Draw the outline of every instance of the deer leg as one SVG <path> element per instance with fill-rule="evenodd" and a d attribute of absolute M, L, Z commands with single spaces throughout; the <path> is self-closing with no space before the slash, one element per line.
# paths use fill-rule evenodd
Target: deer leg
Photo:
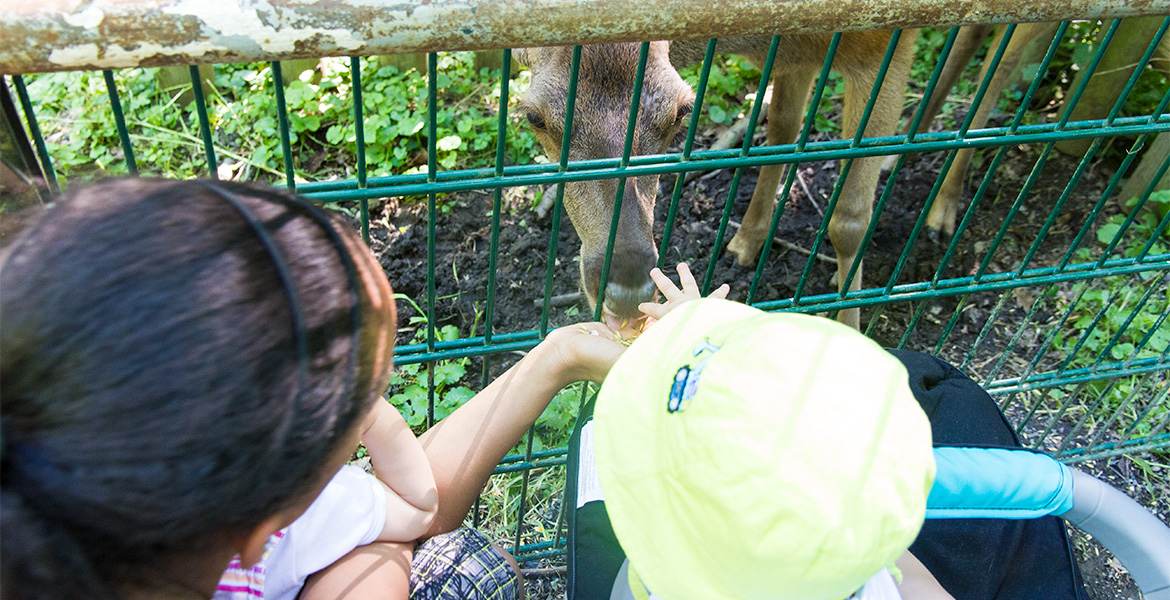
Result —
<path fill-rule="evenodd" d="M 758 258 L 761 248 L 769 232 L 775 207 L 776 196 L 785 165 L 766 165 L 761 168 L 751 201 L 738 231 L 728 244 L 728 251 L 735 256 L 739 265 L 753 265 Z M 768 110 L 767 123 L 767 144 L 775 145 L 793 142 L 799 130 L 805 106 L 816 70 L 783 68 L 778 64 L 774 69 L 772 100 Z"/>
<path fill-rule="evenodd" d="M 993 25 L 971 25 L 962 27 L 956 38 L 938 81 L 929 99 L 920 122 L 919 131 L 929 131 L 931 124 L 945 102 L 954 86 L 986 38 L 992 31 Z M 882 166 L 883 171 L 892 170 L 897 160 L 897 154 L 885 157 Z M 910 121 L 903 130 L 903 135 L 909 135 Z"/>
<path fill-rule="evenodd" d="M 880 174 L 882 156 L 855 158 L 830 221 L 828 232 L 838 260 L 837 280 L 839 288 L 844 285 L 854 262 L 859 261 L 858 252 L 871 218 L 875 192 Z M 892 135 L 897 127 L 911 64 L 917 30 L 911 30 L 903 33 L 866 126 L 865 135 L 871 137 Z M 876 60 L 851 72 L 845 72 L 846 88 L 844 103 L 843 132 L 853 135 L 857 131 L 876 77 L 876 67 L 881 61 Z M 838 314 L 838 321 L 859 328 L 860 314 L 857 308 L 841 310 Z M 862 268 L 858 263 L 855 275 L 849 285 L 849 291 L 861 290 Z"/>
<path fill-rule="evenodd" d="M 970 124 L 970 129 L 979 129 L 985 126 L 991 113 L 996 106 L 1000 95 L 1011 78 L 1027 45 L 1039 36 L 1052 37 L 1054 25 L 1047 23 L 1025 24 L 1018 26 L 1005 51 L 981 102 Z M 958 152 L 932 206 L 925 223 L 927 236 L 934 241 L 948 238 L 954 234 L 959 203 L 963 195 L 968 167 L 973 153 L 973 149 L 965 149 Z M 992 56 L 1000 45 L 1006 27 L 1001 27 L 992 41 L 989 52 Z M 978 81 L 983 82 L 991 62 L 990 56 L 983 62 Z"/>

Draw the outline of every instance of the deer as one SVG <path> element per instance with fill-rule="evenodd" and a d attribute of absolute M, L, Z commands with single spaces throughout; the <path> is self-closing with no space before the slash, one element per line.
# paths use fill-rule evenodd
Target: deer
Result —
<path fill-rule="evenodd" d="M 992 63 L 991 56 L 1000 45 L 1007 27 L 990 25 L 967 25 L 959 30 L 950 53 L 942 70 L 934 92 L 923 109 L 920 128 L 927 128 L 947 100 L 948 93 L 962 76 L 966 67 L 987 38 L 992 37 L 988 57 L 983 62 L 976 81 L 983 81 Z M 983 99 L 971 119 L 969 129 L 980 129 L 986 125 L 1001 93 L 1008 85 L 1021 60 L 1025 60 L 1030 45 L 1039 41 L 1046 47 L 1059 25 L 1054 22 L 1020 24 L 1006 47 L 996 70 L 987 86 Z M 963 197 L 969 166 L 975 150 L 969 148 L 958 151 L 923 224 L 927 237 L 934 242 L 946 241 L 955 233 L 959 204 Z M 890 170 L 895 166 L 897 156 L 886 156 L 881 170 Z M 910 135 L 911 123 L 907 123 L 902 135 Z"/>
<path fill-rule="evenodd" d="M 575 110 L 569 148 L 561 148 L 572 49 L 565 46 L 517 49 L 516 59 L 531 70 L 531 83 L 519 106 L 550 160 L 559 160 L 566 151 L 571 161 L 620 157 L 622 153 L 639 55 L 639 43 L 584 45 L 581 55 Z M 658 176 L 630 177 L 625 184 L 603 307 L 604 320 L 612 324 L 639 318 L 638 303 L 652 300 L 656 289 L 648 274 L 659 258 L 652 233 Z M 693 109 L 695 93 L 676 70 L 703 60 L 707 41 L 651 42 L 631 152 L 635 155 L 664 153 Z M 811 89 L 822 66 L 832 38 L 830 34 L 782 35 L 772 69 L 773 97 L 768 109 L 766 135 L 769 146 L 794 142 L 797 136 Z M 565 183 L 564 207 L 581 240 L 580 271 L 582 287 L 591 306 L 596 304 L 618 185 L 617 179 Z M 837 286 L 847 280 L 872 215 L 874 198 L 883 159 L 879 156 L 855 159 L 827 231 L 838 260 Z M 846 79 L 842 131 L 849 137 L 856 132 L 891 37 L 891 31 L 844 32 L 832 65 Z M 763 165 L 741 226 L 726 247 L 740 265 L 755 265 L 770 228 L 784 165 Z M 893 135 L 898 125 L 918 31 L 905 31 L 899 39 L 864 133 L 869 137 Z M 716 51 L 741 55 L 762 66 L 772 39 L 768 37 L 720 38 Z M 858 328 L 859 310 L 840 310 L 837 320 Z M 860 290 L 863 273 L 859 264 L 848 290 Z"/>

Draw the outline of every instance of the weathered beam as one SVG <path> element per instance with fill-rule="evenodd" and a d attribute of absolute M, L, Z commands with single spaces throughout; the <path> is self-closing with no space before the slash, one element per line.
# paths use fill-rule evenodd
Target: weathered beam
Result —
<path fill-rule="evenodd" d="M 400 0 L 0 0 L 0 73 L 14 74 L 47 71 L 226 62 L 263 61 L 342 55 L 363 55 L 665 39 L 678 39 L 948 25 L 1170 14 L 1170 0 L 657 0 L 650 2 L 622 0 L 433 0 L 409 3 Z"/>

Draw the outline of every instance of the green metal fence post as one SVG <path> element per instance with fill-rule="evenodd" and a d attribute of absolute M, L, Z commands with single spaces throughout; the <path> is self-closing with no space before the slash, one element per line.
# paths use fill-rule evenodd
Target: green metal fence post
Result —
<path fill-rule="evenodd" d="M 281 63 L 273 60 L 270 65 L 277 107 L 278 124 L 280 136 L 286 186 L 290 192 L 296 192 L 296 186 L 292 158 L 290 129 Z"/>
<path fill-rule="evenodd" d="M 13 81 L 27 124 L 41 163 L 41 168 L 52 193 L 57 194 L 60 190 L 55 171 L 42 134 L 38 124 L 22 75 L 13 75 Z"/>
<path fill-rule="evenodd" d="M 722 253 L 723 241 L 744 168 L 740 167 L 735 170 L 728 192 L 726 200 L 708 263 L 708 267 L 700 288 L 702 294 L 706 295 L 710 290 L 719 257 Z M 758 123 L 764 96 L 771 78 L 772 70 L 780 39 L 778 35 L 772 37 L 768 53 L 761 71 L 761 78 L 752 107 L 740 152 L 741 157 L 746 156 L 751 148 L 755 129 Z M 834 37 L 826 63 L 830 63 L 840 35 Z"/>
<path fill-rule="evenodd" d="M 191 83 L 201 130 L 201 135 L 208 164 L 209 178 L 218 179 L 217 161 L 214 148 L 210 124 L 200 75 L 197 65 L 189 66 Z"/>
<path fill-rule="evenodd" d="M 103 73 L 116 125 L 126 161 L 127 169 L 131 176 L 137 176 L 138 172 L 130 139 L 112 70 L 104 70 Z"/>
<path fill-rule="evenodd" d="M 650 42 L 645 42 L 641 44 L 628 118 L 627 128 L 621 161 L 618 168 L 619 172 L 625 170 L 629 165 L 645 73 Z M 627 177 L 618 178 L 618 183 L 604 261 L 602 270 L 594 315 L 594 320 L 601 320 L 608 278 L 624 195 Z"/>

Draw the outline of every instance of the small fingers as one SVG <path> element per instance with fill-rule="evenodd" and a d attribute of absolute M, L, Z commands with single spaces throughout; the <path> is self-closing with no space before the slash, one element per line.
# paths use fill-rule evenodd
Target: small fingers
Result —
<path fill-rule="evenodd" d="M 656 320 L 660 319 L 668 313 L 671 307 L 667 305 L 650 302 L 644 302 L 639 305 L 639 311 L 651 318 Z"/>
<path fill-rule="evenodd" d="M 726 299 L 730 291 L 729 285 L 725 283 L 715 290 L 711 292 L 707 297 L 712 298 Z"/>
<path fill-rule="evenodd" d="M 679 263 L 676 268 L 679 275 L 683 293 L 699 296 L 699 291 L 696 281 L 687 264 L 688 263 Z"/>
<path fill-rule="evenodd" d="M 666 275 L 659 268 L 655 268 L 650 271 L 650 277 L 668 301 L 672 300 L 677 297 L 682 293 Z"/>

